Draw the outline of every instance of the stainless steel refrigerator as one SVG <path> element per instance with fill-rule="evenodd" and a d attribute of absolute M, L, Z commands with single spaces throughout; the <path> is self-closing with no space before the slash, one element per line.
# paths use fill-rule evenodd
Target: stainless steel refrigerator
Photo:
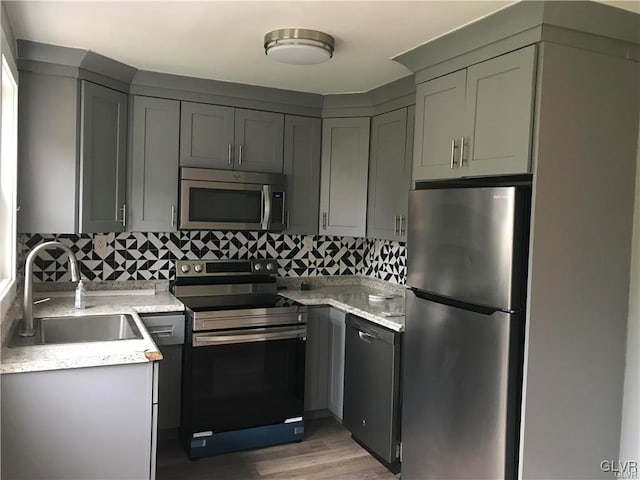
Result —
<path fill-rule="evenodd" d="M 525 288 L 530 202 L 530 187 L 526 186 L 434 188 L 410 192 L 408 217 L 406 322 L 403 347 L 402 462 L 402 480 L 487 479 L 508 479 L 516 477 L 521 389 Z"/>

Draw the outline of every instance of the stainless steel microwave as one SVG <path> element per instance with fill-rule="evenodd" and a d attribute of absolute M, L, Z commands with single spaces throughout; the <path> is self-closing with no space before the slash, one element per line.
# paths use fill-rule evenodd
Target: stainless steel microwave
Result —
<path fill-rule="evenodd" d="M 285 208 L 285 175 L 182 167 L 180 171 L 180 218 L 179 225 L 181 229 L 222 230 L 254 230 L 275 231 L 284 230 Z"/>

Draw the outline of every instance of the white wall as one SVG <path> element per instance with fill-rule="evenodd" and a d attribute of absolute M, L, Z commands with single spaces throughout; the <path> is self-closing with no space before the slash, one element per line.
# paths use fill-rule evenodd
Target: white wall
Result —
<path fill-rule="evenodd" d="M 640 132 L 639 134 L 638 155 L 636 177 L 636 186 L 633 239 L 632 244 L 631 278 L 629 300 L 629 314 L 627 332 L 626 361 L 620 447 L 619 461 L 623 462 L 632 460 L 640 462 Z"/>

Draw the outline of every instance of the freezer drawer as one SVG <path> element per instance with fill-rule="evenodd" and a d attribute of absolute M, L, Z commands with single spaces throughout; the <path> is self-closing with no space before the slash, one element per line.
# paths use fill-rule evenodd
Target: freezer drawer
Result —
<path fill-rule="evenodd" d="M 346 333 L 343 425 L 352 432 L 353 436 L 388 465 L 397 462 L 399 453 L 399 426 L 400 334 L 386 329 L 352 315 L 348 315 L 346 322 Z"/>
<path fill-rule="evenodd" d="M 406 321 L 403 345 L 403 404 L 402 409 L 403 479 L 414 480 L 513 479 L 517 449 L 517 439 L 521 363 L 518 359 L 519 353 L 518 340 L 521 330 L 520 320 L 517 315 L 500 312 L 478 313 L 420 298 L 412 291 L 408 289 L 406 300 Z"/>

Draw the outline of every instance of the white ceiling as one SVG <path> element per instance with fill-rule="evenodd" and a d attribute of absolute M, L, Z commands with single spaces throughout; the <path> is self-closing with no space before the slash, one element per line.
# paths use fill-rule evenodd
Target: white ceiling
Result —
<path fill-rule="evenodd" d="M 89 49 L 140 69 L 324 94 L 366 91 L 407 75 L 410 71 L 390 58 L 514 2 L 507 0 L 492 1 L 295 1 L 143 1 L 139 2 L 117 1 L 28 1 L 6 2 L 9 18 L 17 38 L 65 46 Z M 307 28 L 325 31 L 336 39 L 334 58 L 323 64 L 311 66 L 297 66 L 277 63 L 264 56 L 263 37 L 268 31 L 287 27 Z M 640 0 L 606 2 L 640 12 Z"/>

